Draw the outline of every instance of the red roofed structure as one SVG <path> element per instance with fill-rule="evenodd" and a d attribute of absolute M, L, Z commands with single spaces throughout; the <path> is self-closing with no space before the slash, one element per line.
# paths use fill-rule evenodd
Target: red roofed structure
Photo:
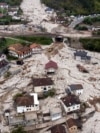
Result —
<path fill-rule="evenodd" d="M 33 54 L 37 53 L 41 53 L 42 48 L 41 45 L 34 43 L 30 45 L 31 50 L 32 48 L 32 53 L 35 53 Z"/>
<path fill-rule="evenodd" d="M 51 60 L 52 61 L 50 61 L 45 65 L 45 69 L 48 75 L 49 74 L 55 73 L 58 68 L 58 67 L 57 63 Z"/>

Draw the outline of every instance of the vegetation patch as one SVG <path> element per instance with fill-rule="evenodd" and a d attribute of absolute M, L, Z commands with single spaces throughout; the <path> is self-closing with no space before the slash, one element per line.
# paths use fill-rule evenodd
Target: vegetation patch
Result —
<path fill-rule="evenodd" d="M 42 37 L 38 36 L 40 37 L 27 36 L 20 36 L 16 37 L 16 38 L 24 40 L 31 42 L 40 44 L 45 45 L 50 45 L 52 42 L 52 38 L 41 36 Z"/>
<path fill-rule="evenodd" d="M 5 2 L 10 5 L 13 6 L 19 6 L 21 4 L 22 0 L 0 0 L 0 2 Z"/>
<path fill-rule="evenodd" d="M 70 15 L 73 14 L 77 15 L 78 14 L 91 14 L 98 13 L 99 15 L 100 11 L 100 0 L 41 0 L 43 3 L 50 7 L 62 12 L 63 11 L 65 13 Z"/>
<path fill-rule="evenodd" d="M 85 18 L 83 22 L 84 24 L 93 25 L 93 23 L 98 22 L 100 22 L 100 16 L 91 18 L 89 17 Z"/>
<path fill-rule="evenodd" d="M 50 96 L 51 97 L 53 97 L 54 96 L 56 92 L 55 93 L 55 89 L 51 89 L 53 90 L 50 90 L 44 93 L 44 98 L 46 98 Z"/>
<path fill-rule="evenodd" d="M 100 39 L 89 39 L 91 38 L 82 39 L 81 37 L 80 41 L 82 44 L 83 48 L 85 48 L 87 50 L 98 52 L 100 52 Z"/>

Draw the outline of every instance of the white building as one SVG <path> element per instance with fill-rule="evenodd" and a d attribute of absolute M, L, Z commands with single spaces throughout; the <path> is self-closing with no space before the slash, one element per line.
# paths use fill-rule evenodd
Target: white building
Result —
<path fill-rule="evenodd" d="M 62 116 L 62 112 L 61 108 L 56 107 L 51 109 L 50 110 L 50 114 L 52 122 L 53 121 L 61 118 Z"/>
<path fill-rule="evenodd" d="M 35 93 L 31 93 L 31 94 L 27 96 L 17 97 L 15 101 L 15 102 L 17 109 L 17 113 L 21 113 L 26 112 L 35 111 L 39 110 L 39 106 L 38 95 Z"/>
<path fill-rule="evenodd" d="M 63 107 L 66 112 L 66 113 L 75 111 L 80 109 L 80 102 L 78 98 L 79 97 L 77 97 L 74 95 L 71 95 L 61 98 L 61 103 Z"/>
<path fill-rule="evenodd" d="M 33 78 L 33 82 L 34 92 L 37 93 L 39 94 L 37 95 L 41 95 L 49 90 L 51 90 L 53 88 L 53 84 L 54 84 L 51 78 Z"/>
<path fill-rule="evenodd" d="M 4 8 L 8 9 L 8 4 L 6 3 L 1 3 L 0 1 L 0 8 L 4 9 Z"/>
<path fill-rule="evenodd" d="M 83 92 L 83 86 L 80 84 L 72 84 L 68 86 L 69 91 L 73 94 L 77 95 L 77 96 L 82 94 Z"/>

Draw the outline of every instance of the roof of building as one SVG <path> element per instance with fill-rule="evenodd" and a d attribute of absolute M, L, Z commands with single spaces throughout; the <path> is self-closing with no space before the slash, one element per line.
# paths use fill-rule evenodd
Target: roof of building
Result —
<path fill-rule="evenodd" d="M 74 95 L 70 95 L 62 98 L 61 99 L 66 106 L 69 107 L 76 104 L 80 104 L 80 102 L 78 98 L 79 97 L 77 97 Z"/>
<path fill-rule="evenodd" d="M 80 84 L 72 84 L 68 86 L 70 87 L 72 91 L 77 90 L 83 89 L 83 86 Z"/>
<path fill-rule="evenodd" d="M 54 69 L 58 69 L 58 67 L 57 63 L 51 60 L 52 61 L 50 61 L 45 65 L 45 69 L 54 68 Z"/>
<path fill-rule="evenodd" d="M 36 48 L 40 48 L 41 50 L 41 46 L 38 44 L 34 43 L 30 45 L 30 47 L 31 49 Z"/>
<path fill-rule="evenodd" d="M 0 6 L 2 6 L 3 5 L 4 6 L 9 4 L 2 2 L 1 3 L 0 1 Z"/>
<path fill-rule="evenodd" d="M 24 53 L 25 54 L 30 51 L 31 51 L 30 47 L 21 45 L 22 44 L 16 44 L 12 45 L 7 49 L 12 50 L 13 50 L 19 54 L 23 54 Z"/>
<path fill-rule="evenodd" d="M 77 126 L 75 119 L 71 118 L 70 118 L 67 120 L 67 124 L 69 128 L 74 127 L 72 126 Z"/>
<path fill-rule="evenodd" d="M 51 133 L 67 133 L 65 127 L 62 125 L 55 125 L 57 126 L 53 126 L 51 129 Z"/>
<path fill-rule="evenodd" d="M 23 96 L 21 97 L 17 97 L 15 101 L 16 105 L 19 106 L 30 106 L 34 104 L 34 100 L 33 96 Z"/>
<path fill-rule="evenodd" d="M 79 56 L 83 57 L 87 56 L 87 52 L 85 51 L 76 51 L 74 54 L 74 56 Z"/>
<path fill-rule="evenodd" d="M 87 52 L 85 51 L 76 51 L 74 54 L 74 56 L 80 56 L 82 60 L 91 60 L 91 56 L 87 56 Z"/>
<path fill-rule="evenodd" d="M 33 78 L 33 85 L 36 86 L 42 86 L 49 85 L 53 85 L 53 82 L 51 78 Z"/>

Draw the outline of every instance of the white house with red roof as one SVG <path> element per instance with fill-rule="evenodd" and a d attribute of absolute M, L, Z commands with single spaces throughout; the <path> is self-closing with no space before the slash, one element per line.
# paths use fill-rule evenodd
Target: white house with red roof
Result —
<path fill-rule="evenodd" d="M 58 67 L 57 63 L 51 60 L 45 65 L 45 70 L 47 74 L 52 74 L 56 73 L 56 72 L 58 68 Z"/>
<path fill-rule="evenodd" d="M 41 53 L 42 49 L 40 45 L 35 43 L 34 43 L 30 45 L 30 47 L 32 51 L 33 54 L 36 54 Z"/>

